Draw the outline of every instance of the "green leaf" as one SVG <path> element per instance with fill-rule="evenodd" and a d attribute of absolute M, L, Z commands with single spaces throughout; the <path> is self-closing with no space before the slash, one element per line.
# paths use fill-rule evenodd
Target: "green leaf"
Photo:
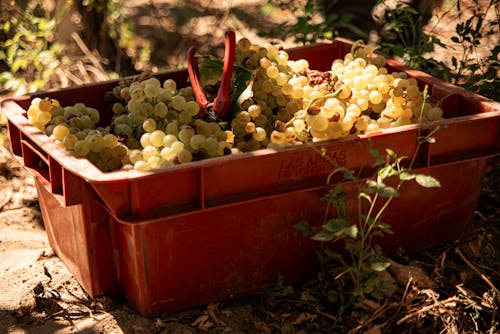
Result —
<path fill-rule="evenodd" d="M 56 25 L 55 20 L 50 20 L 43 18 L 42 17 L 38 23 L 38 29 L 41 31 L 52 31 L 55 27 Z"/>
<path fill-rule="evenodd" d="M 346 168 L 343 168 L 343 176 L 344 180 L 352 180 L 356 178 L 353 171 Z"/>
<path fill-rule="evenodd" d="M 379 159 L 380 157 L 380 152 L 378 150 L 374 149 L 369 149 L 369 154 L 371 154 L 375 159 Z"/>
<path fill-rule="evenodd" d="M 399 178 L 404 181 L 410 180 L 415 178 L 416 176 L 417 175 L 407 172 L 404 171 L 399 174 Z"/>
<path fill-rule="evenodd" d="M 323 226 L 322 226 L 325 230 L 335 233 L 349 226 L 349 224 L 344 219 L 340 218 L 336 218 L 328 220 Z"/>
<path fill-rule="evenodd" d="M 358 196 L 358 198 L 362 199 L 361 198 L 367 199 L 366 200 L 370 203 L 372 203 L 372 198 L 367 194 L 363 192 L 360 192 Z"/>
<path fill-rule="evenodd" d="M 433 177 L 431 176 L 421 174 L 417 174 L 415 179 L 418 184 L 426 188 L 439 187 L 441 186 L 439 181 Z"/>
<path fill-rule="evenodd" d="M 220 79 L 222 75 L 223 71 L 223 62 L 219 59 L 215 57 L 209 56 L 202 56 L 203 61 L 199 68 L 199 74 L 202 85 L 213 84 L 217 83 Z"/>
<path fill-rule="evenodd" d="M 329 241 L 333 240 L 336 236 L 336 234 L 329 231 L 323 230 L 319 232 L 312 237 L 312 240 L 321 241 Z"/>
<path fill-rule="evenodd" d="M 395 152 L 391 149 L 386 148 L 386 152 L 390 157 L 395 158 L 397 157 Z"/>
<path fill-rule="evenodd" d="M 7 34 L 10 30 L 11 26 L 11 22 L 8 20 L 4 23 L 3 28 L 3 29 Z"/>
<path fill-rule="evenodd" d="M 304 236 L 308 236 L 312 234 L 314 231 L 313 227 L 306 221 L 302 221 L 292 226 L 297 230 L 297 231 L 302 232 Z"/>
<path fill-rule="evenodd" d="M 25 70 L 27 68 L 28 64 L 26 59 L 22 58 L 18 58 L 12 63 L 11 68 L 12 73 L 17 73 L 19 69 Z"/>
<path fill-rule="evenodd" d="M 378 183 L 377 182 L 372 180 L 369 180 L 366 182 L 367 186 L 364 190 L 364 192 L 368 194 L 373 193 L 375 193 L 383 197 L 397 197 L 400 195 L 399 194 L 393 187 L 387 186 L 383 183 L 382 182 Z"/>
<path fill-rule="evenodd" d="M 397 170 L 391 165 L 389 165 L 382 168 L 378 171 L 378 175 L 382 180 L 386 178 L 394 175 L 397 174 Z"/>
<path fill-rule="evenodd" d="M 328 176 L 326 180 L 326 183 L 329 184 L 331 183 L 331 180 L 336 174 L 341 173 L 343 174 L 343 178 L 344 180 L 348 180 L 355 179 L 355 176 L 353 171 L 348 169 L 344 167 L 339 167 L 332 171 Z M 327 152 L 324 148 L 321 151 L 322 156 L 324 156 Z"/>
<path fill-rule="evenodd" d="M 231 82 L 232 84 L 232 88 L 231 105 L 228 117 L 234 116 L 240 110 L 240 106 L 242 102 L 253 96 L 252 86 L 253 86 L 254 71 L 249 71 L 239 66 L 234 68 L 234 70 Z"/>
<path fill-rule="evenodd" d="M 378 272 L 384 271 L 386 269 L 390 266 L 390 262 L 384 261 L 386 262 L 375 262 L 370 264 L 370 268 L 375 271 Z"/>
<path fill-rule="evenodd" d="M 433 137 L 425 137 L 422 139 L 426 142 L 431 143 L 431 144 L 436 142 L 436 139 Z"/>

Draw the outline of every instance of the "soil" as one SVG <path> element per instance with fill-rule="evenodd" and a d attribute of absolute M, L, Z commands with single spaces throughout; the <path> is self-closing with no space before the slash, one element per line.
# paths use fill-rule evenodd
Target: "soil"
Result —
<path fill-rule="evenodd" d="M 320 280 L 315 280 L 299 286 L 289 286 L 240 299 L 222 302 L 156 317 L 143 317 L 130 308 L 126 301 L 107 297 L 90 298 L 50 247 L 44 228 L 33 178 L 6 148 L 0 147 L 0 333 L 204 333 L 388 333 L 397 331 L 407 333 L 429 333 L 441 331 L 447 333 L 500 333 L 499 315 L 500 301 L 500 197 L 498 192 L 500 176 L 498 161 L 491 161 L 475 218 L 473 230 L 461 240 L 438 248 L 411 255 L 402 254 L 394 258 L 389 280 L 399 283 L 389 296 L 381 302 L 366 300 L 339 318 L 335 303 L 321 298 L 312 292 L 320 286 L 323 291 L 333 290 Z M 182 62 L 180 50 L 185 49 L 194 38 L 205 53 L 214 40 L 222 41 L 222 32 L 227 28 L 237 29 L 240 34 L 261 42 L 248 24 L 234 19 L 229 13 L 229 8 L 213 8 L 211 1 L 197 1 L 198 14 L 211 9 L 210 15 L 201 16 L 178 29 L 168 18 L 173 8 L 165 5 L 169 1 L 131 1 L 126 4 L 133 12 L 143 32 L 141 36 L 146 39 L 153 35 L 158 36 L 155 43 L 161 45 L 177 31 L 176 49 L 161 56 L 166 61 L 160 66 L 176 66 Z M 237 1 L 238 5 L 250 13 L 255 8 L 252 1 Z M 447 25 L 440 25 L 441 34 L 451 34 L 444 29 Z M 414 278 L 408 281 L 408 272 Z M 288 13 L 278 13 L 281 18 Z M 153 11 L 144 12 L 146 7 Z"/>

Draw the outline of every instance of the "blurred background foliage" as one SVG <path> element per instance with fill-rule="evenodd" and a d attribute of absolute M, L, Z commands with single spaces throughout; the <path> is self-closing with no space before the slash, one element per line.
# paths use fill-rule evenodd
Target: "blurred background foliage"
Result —
<path fill-rule="evenodd" d="M 81 84 L 140 73 L 184 66 L 184 55 L 189 46 L 197 43 L 201 52 L 212 52 L 221 55 L 222 37 L 218 35 L 223 27 L 234 29 L 244 35 L 251 35 L 288 46 L 308 44 L 332 39 L 340 36 L 375 44 L 380 52 L 446 81 L 499 101 L 499 51 L 500 0 L 434 1 L 387 0 L 363 1 L 292 0 L 234 1 L 229 5 L 220 3 L 218 7 L 195 0 L 182 1 L 154 0 L 145 1 L 119 0 L 51 0 L 42 2 L 29 0 L 0 0 L 0 91 L 22 93 Z M 454 31 L 445 35 L 440 30 L 443 26 L 454 27 Z M 201 20 L 210 15 L 213 21 Z"/>

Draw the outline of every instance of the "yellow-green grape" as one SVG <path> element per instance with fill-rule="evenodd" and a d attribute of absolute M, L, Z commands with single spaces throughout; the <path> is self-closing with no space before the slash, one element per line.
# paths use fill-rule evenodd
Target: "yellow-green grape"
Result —
<path fill-rule="evenodd" d="M 237 43 L 237 47 L 240 51 L 244 52 L 249 50 L 251 45 L 251 42 L 246 38 L 241 38 Z"/>
<path fill-rule="evenodd" d="M 145 146 L 142 151 L 143 159 L 147 161 L 151 156 L 154 156 L 159 154 L 159 153 L 156 147 L 150 146 Z"/>
<path fill-rule="evenodd" d="M 251 118 L 254 119 L 260 116 L 262 111 L 260 106 L 256 104 L 254 104 L 248 107 L 248 112 Z"/>
<path fill-rule="evenodd" d="M 373 105 L 378 104 L 382 102 L 383 101 L 383 97 L 382 92 L 381 94 L 378 90 L 374 90 L 370 92 L 369 96 L 369 100 Z"/>
<path fill-rule="evenodd" d="M 77 136 L 73 134 L 68 134 L 70 135 L 65 136 L 62 142 L 63 142 L 64 147 L 68 150 L 74 150 L 75 143 L 78 141 L 78 137 Z"/>
<path fill-rule="evenodd" d="M 168 123 L 165 129 L 165 131 L 168 135 L 169 134 L 176 136 L 179 134 L 179 127 L 177 122 L 170 122 L 172 123 Z"/>
<path fill-rule="evenodd" d="M 160 156 L 165 160 L 171 160 L 174 155 L 174 153 L 171 147 L 163 147 L 161 151 L 160 152 Z"/>
<path fill-rule="evenodd" d="M 89 143 L 90 147 L 90 150 L 93 152 L 100 152 L 104 147 L 104 143 L 103 138 L 100 134 L 94 133 L 92 134 L 88 134 L 85 140 Z"/>
<path fill-rule="evenodd" d="M 158 118 L 162 119 L 166 117 L 168 112 L 168 106 L 163 102 L 158 102 L 154 107 L 154 116 L 158 117 Z"/>
<path fill-rule="evenodd" d="M 443 110 L 439 107 L 434 107 L 430 109 L 429 109 L 426 114 L 426 118 L 431 121 L 433 121 L 441 119 L 443 114 Z"/>
<path fill-rule="evenodd" d="M 278 144 L 282 144 L 286 142 L 286 137 L 285 133 L 277 131 L 278 130 L 273 130 L 270 136 L 271 142 L 274 143 Z"/>
<path fill-rule="evenodd" d="M 326 135 L 328 139 L 336 139 L 341 138 L 344 132 L 342 126 L 337 122 L 329 122 L 328 126 L 326 130 Z"/>
<path fill-rule="evenodd" d="M 43 112 L 48 112 L 50 113 L 52 109 L 52 103 L 48 98 L 44 98 L 46 99 L 39 100 L 38 105 L 38 109 Z"/>
<path fill-rule="evenodd" d="M 273 65 L 269 66 L 268 65 L 266 72 L 267 76 L 272 79 L 276 79 L 279 75 L 279 71 L 277 67 Z"/>
<path fill-rule="evenodd" d="M 75 142 L 74 145 L 73 151 L 75 156 L 81 158 L 86 156 L 90 151 L 90 147 L 89 143 L 85 140 L 79 140 Z"/>
<path fill-rule="evenodd" d="M 297 133 L 299 133 L 305 130 L 306 126 L 304 120 L 300 119 L 295 119 L 292 123 L 294 128 Z"/>
<path fill-rule="evenodd" d="M 172 143 L 171 148 L 174 154 L 178 154 L 179 153 L 183 150 L 185 146 L 183 142 L 179 141 L 175 141 L 177 142 Z"/>
<path fill-rule="evenodd" d="M 165 134 L 163 131 L 159 130 L 155 130 L 150 134 L 149 139 L 150 143 L 155 147 L 159 147 L 163 145 L 163 141 L 165 136 Z"/>
<path fill-rule="evenodd" d="M 206 138 L 204 135 L 200 134 L 194 134 L 190 139 L 190 144 L 191 148 L 195 150 L 198 149 L 203 146 L 206 140 Z"/>
<path fill-rule="evenodd" d="M 145 131 L 149 133 L 150 133 L 156 130 L 157 125 L 155 120 L 151 118 L 147 118 L 143 123 L 142 126 L 144 130 Z"/>
<path fill-rule="evenodd" d="M 181 95 L 176 95 L 172 97 L 171 104 L 173 108 L 179 111 L 181 111 L 185 109 L 187 103 L 185 97 Z"/>
<path fill-rule="evenodd" d="M 365 131 L 367 133 L 373 132 L 379 130 L 379 125 L 375 122 L 373 122 L 369 124 L 368 125 Z"/>
<path fill-rule="evenodd" d="M 138 149 L 133 149 L 132 151 L 131 149 L 128 155 L 129 159 L 132 164 L 134 164 L 139 161 L 143 160 L 143 158 L 142 151 Z"/>
<path fill-rule="evenodd" d="M 177 142 L 177 137 L 174 135 L 170 134 L 166 134 L 163 138 L 162 145 L 165 147 L 170 147 L 176 140 Z"/>
<path fill-rule="evenodd" d="M 223 151 L 220 151 L 219 141 L 214 138 L 207 138 L 204 144 L 204 147 L 207 151 L 208 155 L 212 157 L 219 156 L 223 154 Z"/>
<path fill-rule="evenodd" d="M 356 129 L 360 132 L 364 132 L 367 128 L 370 123 L 371 123 L 371 119 L 369 116 L 365 115 L 359 117 L 355 124 Z"/>
<path fill-rule="evenodd" d="M 189 115 L 193 117 L 199 114 L 199 106 L 197 102 L 195 101 L 189 101 L 186 103 L 185 110 Z"/>
<path fill-rule="evenodd" d="M 131 100 L 134 100 L 138 102 L 142 102 L 145 98 L 145 93 L 142 87 L 138 87 L 132 90 L 131 88 L 130 97 L 131 95 Z"/>
<path fill-rule="evenodd" d="M 266 139 L 267 135 L 267 134 L 264 128 L 260 127 L 256 127 L 254 132 L 252 134 L 252 138 L 260 142 L 261 142 Z"/>
<path fill-rule="evenodd" d="M 190 127 L 183 127 L 179 132 L 178 137 L 180 141 L 186 144 L 188 144 L 189 143 L 191 138 L 195 133 L 194 129 L 193 129 Z"/>
<path fill-rule="evenodd" d="M 252 122 L 248 122 L 245 126 L 245 131 L 250 134 L 253 134 L 251 133 L 255 132 L 256 128 L 255 124 Z"/>
<path fill-rule="evenodd" d="M 65 140 L 63 139 L 70 134 L 70 130 L 68 126 L 64 124 L 60 124 L 56 126 L 55 126 L 52 132 L 52 133 L 57 140 L 61 141 Z"/>
<path fill-rule="evenodd" d="M 162 159 L 159 156 L 155 155 L 153 156 L 152 156 L 147 159 L 147 163 L 150 169 L 156 169 L 160 168 Z"/>
<path fill-rule="evenodd" d="M 114 131 L 115 134 L 127 137 L 132 137 L 133 133 L 133 131 L 131 127 L 127 124 L 116 124 Z"/>
<path fill-rule="evenodd" d="M 389 128 L 391 124 L 391 119 L 386 117 L 381 117 L 376 120 L 376 125 L 377 123 L 378 128 Z"/>
<path fill-rule="evenodd" d="M 46 111 L 41 111 L 35 115 L 34 123 L 38 124 L 42 126 L 43 126 L 49 123 L 50 122 L 52 117 L 50 112 Z M 43 100 L 41 101 L 45 101 L 47 100 Z"/>
<path fill-rule="evenodd" d="M 192 161 L 193 157 L 192 158 L 192 153 L 189 151 L 185 149 L 178 153 L 178 159 L 180 163 L 187 163 Z"/>
<path fill-rule="evenodd" d="M 151 133 L 145 133 L 141 135 L 140 139 L 140 143 L 142 147 L 152 146 L 150 139 Z"/>
<path fill-rule="evenodd" d="M 138 161 L 134 164 L 134 169 L 137 171 L 149 171 L 150 169 L 150 168 L 146 161 L 142 160 Z"/>

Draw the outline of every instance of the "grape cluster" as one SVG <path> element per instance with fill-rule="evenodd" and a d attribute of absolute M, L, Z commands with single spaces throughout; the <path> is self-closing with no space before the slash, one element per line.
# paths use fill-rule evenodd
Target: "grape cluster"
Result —
<path fill-rule="evenodd" d="M 168 79 L 162 84 L 157 78 L 151 78 L 133 82 L 129 85 L 123 84 L 113 88 L 113 95 L 117 99 L 112 108 L 114 115 L 111 127 L 112 131 L 130 149 L 128 153 L 128 161 L 123 165 L 123 169 L 132 169 L 143 171 L 171 166 L 171 165 L 220 156 L 231 152 L 231 145 L 228 141 L 228 134 L 215 122 L 208 122 L 197 118 L 199 111 L 199 105 L 194 99 L 192 87 L 177 88 L 177 84 L 173 79 Z"/>
<path fill-rule="evenodd" d="M 442 109 L 425 102 L 416 80 L 408 77 L 404 72 L 388 73 L 384 57 L 375 55 L 373 45 L 354 44 L 353 51 L 344 57 L 333 62 L 330 71 L 323 72 L 311 69 L 305 59 L 290 61 L 286 52 L 270 44 L 260 47 L 243 38 L 237 45 L 237 63 L 255 72 L 252 88 L 253 95 L 241 104 L 241 110 L 231 124 L 235 137 L 236 147 L 244 152 L 266 147 L 276 147 L 297 144 L 308 140 L 319 141 L 338 138 L 351 134 L 361 134 L 422 121 L 433 121 L 442 117 Z"/>
<path fill-rule="evenodd" d="M 97 126 L 100 118 L 99 110 L 89 107 L 82 103 L 77 103 L 72 106 L 62 107 L 58 100 L 46 98 L 34 98 L 31 102 L 30 106 L 27 110 L 28 118 L 35 126 L 45 133 L 59 145 L 72 153 L 75 157 L 82 158 L 86 158 L 104 171 L 113 171 L 121 168 L 128 151 L 127 147 L 119 142 L 116 136 L 110 133 L 108 129 Z"/>
<path fill-rule="evenodd" d="M 247 89 L 238 102 L 237 110 L 227 122 L 226 128 L 215 119 L 198 118 L 200 109 L 190 86 L 180 88 L 174 80 L 168 79 L 162 83 L 155 77 L 137 79 L 131 82 L 122 82 L 110 92 L 113 99 L 111 123 L 106 127 L 97 126 L 100 120 L 99 111 L 80 103 L 62 108 L 57 100 L 34 98 L 27 112 L 32 123 L 76 157 L 88 159 L 105 172 L 119 169 L 145 171 L 235 153 L 300 144 L 340 138 L 352 134 L 361 134 L 422 121 L 432 121 L 442 118 L 443 111 L 425 100 L 416 80 L 401 72 L 388 73 L 383 56 L 375 55 L 373 46 L 355 43 L 352 52 L 333 62 L 329 71 L 311 70 L 306 59 L 290 60 L 287 52 L 271 44 L 260 46 L 244 38 L 237 42 L 235 65 L 252 73 Z M 205 86 L 208 90 L 215 83 L 211 82 Z"/>

